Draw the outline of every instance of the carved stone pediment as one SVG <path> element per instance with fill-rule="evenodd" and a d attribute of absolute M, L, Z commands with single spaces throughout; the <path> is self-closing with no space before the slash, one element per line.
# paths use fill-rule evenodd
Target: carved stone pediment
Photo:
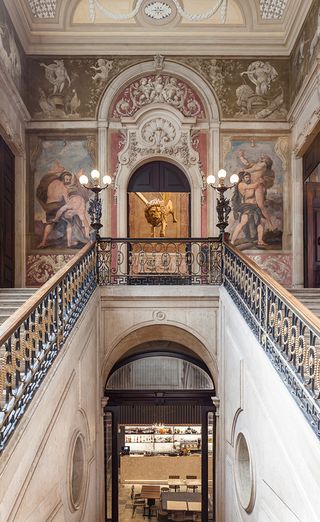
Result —
<path fill-rule="evenodd" d="M 180 126 L 178 122 L 168 116 L 164 115 L 158 117 L 154 117 L 142 122 L 138 128 L 134 129 L 127 129 L 124 148 L 119 154 L 119 166 L 124 165 L 134 165 L 142 158 L 154 155 L 161 155 L 173 158 L 187 167 L 198 164 L 199 162 L 199 153 L 193 148 L 194 140 L 194 133 L 191 128 L 187 129 Z"/>

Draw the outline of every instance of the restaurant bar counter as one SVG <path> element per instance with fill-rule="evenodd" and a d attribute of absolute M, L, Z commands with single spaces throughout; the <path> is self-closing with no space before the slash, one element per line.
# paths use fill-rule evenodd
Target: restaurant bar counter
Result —
<path fill-rule="evenodd" d="M 122 455 L 120 458 L 120 478 L 122 484 L 131 483 L 144 483 L 149 482 L 167 484 L 169 475 L 178 475 L 183 478 L 189 475 L 194 475 L 201 478 L 201 454 L 195 454 L 187 456 L 173 456 L 157 455 L 153 456 L 133 455 Z"/>

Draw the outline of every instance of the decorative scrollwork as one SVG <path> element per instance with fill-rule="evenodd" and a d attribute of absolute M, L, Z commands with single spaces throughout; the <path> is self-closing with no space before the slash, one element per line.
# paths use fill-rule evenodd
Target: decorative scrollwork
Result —
<path fill-rule="evenodd" d="M 263 277 L 248 266 L 244 260 L 231 248 L 225 244 L 223 248 L 224 285 L 276 369 L 298 403 L 319 438 L 320 438 L 320 331 L 311 327 L 299 310 L 292 308 L 290 300 L 281 295 L 265 281 Z"/>
<path fill-rule="evenodd" d="M 75 261 L 63 277 L 53 284 L 52 288 L 47 293 L 30 312 L 27 318 L 23 320 L 16 330 L 8 335 L 4 334 L 0 339 L 0 453 L 1 453 L 18 422 L 59 352 L 63 347 L 65 342 L 96 286 L 96 261 L 95 248 L 86 246 L 86 252 Z"/>

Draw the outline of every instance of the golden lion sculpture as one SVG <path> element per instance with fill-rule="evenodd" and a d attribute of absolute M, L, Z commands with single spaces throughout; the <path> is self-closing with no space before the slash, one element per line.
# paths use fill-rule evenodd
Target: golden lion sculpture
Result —
<path fill-rule="evenodd" d="M 166 229 L 168 225 L 168 216 L 171 215 L 173 220 L 173 223 L 177 223 L 177 221 L 173 207 L 172 201 L 169 198 L 169 194 L 165 193 L 161 194 L 163 199 L 157 198 L 148 201 L 142 193 L 136 191 L 136 194 L 140 199 L 146 206 L 144 213 L 147 221 L 151 226 L 151 233 L 152 237 L 156 237 L 155 232 L 156 228 L 160 227 L 160 237 L 166 237 Z"/>

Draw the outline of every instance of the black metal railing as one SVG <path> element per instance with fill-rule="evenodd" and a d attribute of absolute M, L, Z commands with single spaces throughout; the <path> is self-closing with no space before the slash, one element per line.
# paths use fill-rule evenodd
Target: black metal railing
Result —
<path fill-rule="evenodd" d="M 320 439 L 320 320 L 307 309 L 284 288 L 245 256 L 229 245 L 223 244 L 224 285 L 243 316 L 292 395 L 307 418 L 316 434 Z"/>
<path fill-rule="evenodd" d="M 201 285 L 221 285 L 221 275 L 222 267 L 221 263 L 222 253 L 222 244 L 219 239 L 213 238 L 172 239 L 166 238 L 148 239 L 119 239 L 106 238 L 98 240 L 97 255 L 98 284 L 103 286 L 114 285 Z"/>
<path fill-rule="evenodd" d="M 2 452 L 9 438 L 47 373 L 56 357 L 63 347 L 73 327 L 93 292 L 96 286 L 96 247 L 92 244 L 86 246 L 80 253 L 44 285 L 9 319 L 0 327 L 0 453 Z"/>

